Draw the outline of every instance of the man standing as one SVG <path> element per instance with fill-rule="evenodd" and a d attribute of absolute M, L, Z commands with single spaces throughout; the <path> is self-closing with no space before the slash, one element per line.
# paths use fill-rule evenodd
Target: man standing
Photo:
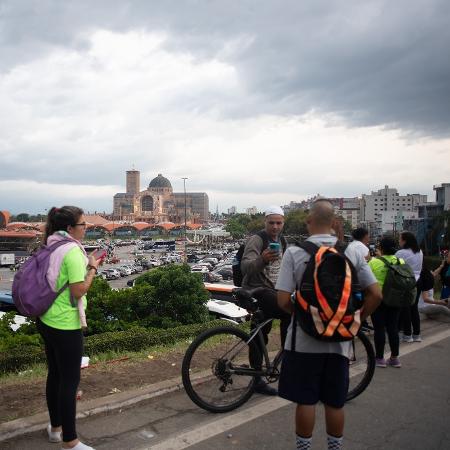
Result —
<path fill-rule="evenodd" d="M 368 246 L 369 244 L 369 232 L 364 228 L 356 228 L 352 233 L 353 240 L 348 246 L 346 250 L 346 254 L 348 258 L 352 260 L 358 257 L 357 255 L 358 253 L 362 255 L 367 262 L 370 258 L 370 255 Z"/>
<path fill-rule="evenodd" d="M 282 256 L 287 244 L 281 234 L 284 224 L 284 211 L 278 206 L 270 206 L 265 212 L 265 229 L 249 238 L 246 244 L 241 263 L 241 267 L 243 275 L 242 288 L 249 290 L 258 290 L 253 294 L 258 300 L 259 308 L 263 311 L 265 318 L 275 318 L 280 319 L 281 346 L 284 346 L 287 330 L 290 320 L 290 315 L 282 310 L 278 306 L 275 286 L 280 269 Z M 256 383 L 256 392 L 268 395 L 277 395 L 277 390 L 267 385 L 260 377 Z M 250 360 L 252 367 L 260 369 L 262 364 L 262 355 L 255 355 L 250 350 Z M 272 324 L 268 323 L 262 330 L 265 343 L 267 343 Z"/>
<path fill-rule="evenodd" d="M 315 419 L 315 405 L 320 401 L 324 404 L 325 410 L 326 428 L 328 436 L 328 449 L 339 450 L 342 446 L 342 438 L 344 426 L 344 407 L 349 383 L 349 358 L 351 347 L 351 341 L 339 342 L 324 342 L 306 334 L 294 317 L 288 329 L 279 384 L 279 395 L 298 404 L 295 418 L 297 439 L 297 449 L 306 450 L 310 449 Z M 291 295 L 300 284 L 310 255 L 301 247 L 290 247 L 284 255 L 276 287 L 278 291 L 278 305 L 287 312 L 293 312 L 294 306 L 291 301 Z M 332 203 L 324 199 L 319 199 L 312 205 L 307 220 L 307 226 L 310 236 L 307 240 L 319 246 L 334 247 L 337 240 L 331 233 L 334 216 Z M 360 255 L 350 259 L 354 266 L 361 286 L 364 291 L 364 302 L 361 314 L 362 320 L 375 310 L 381 301 L 381 291 L 364 257 Z"/>

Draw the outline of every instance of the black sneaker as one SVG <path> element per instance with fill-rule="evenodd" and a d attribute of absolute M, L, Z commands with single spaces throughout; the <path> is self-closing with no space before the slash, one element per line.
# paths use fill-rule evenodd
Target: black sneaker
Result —
<path fill-rule="evenodd" d="M 278 390 L 270 386 L 265 382 L 261 379 L 255 383 L 255 392 L 264 395 L 273 396 L 277 396 L 278 394 Z"/>

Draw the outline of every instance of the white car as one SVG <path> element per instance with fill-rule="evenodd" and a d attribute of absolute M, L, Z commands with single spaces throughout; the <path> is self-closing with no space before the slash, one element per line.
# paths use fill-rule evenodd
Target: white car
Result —
<path fill-rule="evenodd" d="M 233 303 L 223 300 L 214 299 L 210 299 L 206 305 L 210 313 L 211 313 L 218 318 L 222 318 L 227 320 L 231 320 L 238 323 L 241 323 L 246 321 L 249 315 L 248 311 L 240 307 Z"/>

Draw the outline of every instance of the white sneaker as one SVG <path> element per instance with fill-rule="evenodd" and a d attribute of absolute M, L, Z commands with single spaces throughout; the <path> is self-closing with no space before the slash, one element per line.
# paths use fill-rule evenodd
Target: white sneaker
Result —
<path fill-rule="evenodd" d="M 413 338 L 412 336 L 404 335 L 403 336 L 401 340 L 403 340 L 401 341 L 407 343 L 411 343 L 413 342 Z"/>
<path fill-rule="evenodd" d="M 91 447 L 84 444 L 80 441 L 75 446 L 70 449 L 73 450 L 95 450 L 95 449 Z M 68 450 L 63 448 L 62 448 L 62 450 Z"/>
<path fill-rule="evenodd" d="M 62 442 L 61 430 L 56 432 L 51 431 L 51 424 L 48 424 L 47 428 L 48 438 L 49 442 L 54 443 Z"/>
<path fill-rule="evenodd" d="M 420 335 L 412 335 L 413 342 L 422 342 L 422 339 Z"/>

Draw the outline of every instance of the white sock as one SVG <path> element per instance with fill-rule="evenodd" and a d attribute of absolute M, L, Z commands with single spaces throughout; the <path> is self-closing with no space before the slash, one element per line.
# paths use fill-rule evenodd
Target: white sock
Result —
<path fill-rule="evenodd" d="M 297 435 L 296 436 L 296 449 L 299 450 L 309 450 L 311 449 L 312 441 L 312 437 L 307 438 Z"/>
<path fill-rule="evenodd" d="M 328 446 L 328 450 L 341 450 L 343 447 L 343 437 L 336 437 L 328 434 L 327 437 Z"/>

